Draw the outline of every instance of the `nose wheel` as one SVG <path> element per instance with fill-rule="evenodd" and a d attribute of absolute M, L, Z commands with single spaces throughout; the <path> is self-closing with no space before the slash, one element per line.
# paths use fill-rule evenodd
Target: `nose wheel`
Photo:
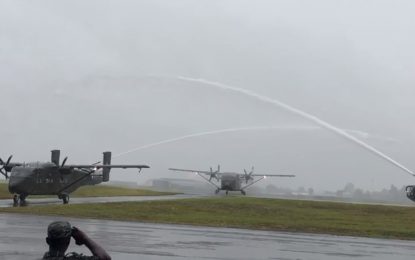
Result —
<path fill-rule="evenodd" d="M 25 194 L 14 194 L 13 199 L 13 206 L 19 206 L 17 205 L 24 206 L 26 205 L 26 199 L 27 195 Z"/>
<path fill-rule="evenodd" d="M 246 192 L 243 190 L 241 190 L 241 194 L 244 195 L 246 195 Z"/>
<path fill-rule="evenodd" d="M 16 206 L 17 206 L 19 202 L 19 198 L 17 194 L 14 194 L 13 199 L 13 205 Z"/>

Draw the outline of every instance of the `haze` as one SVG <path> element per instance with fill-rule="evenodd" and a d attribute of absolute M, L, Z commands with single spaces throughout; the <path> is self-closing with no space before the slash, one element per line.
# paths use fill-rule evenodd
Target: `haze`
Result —
<path fill-rule="evenodd" d="M 1 136 L 0 156 L 4 159 L 13 154 L 16 161 L 49 160 L 49 150 L 57 148 L 70 157 L 68 162 L 91 163 L 100 159 L 102 151 L 111 150 L 115 155 L 147 144 L 196 133 L 234 128 L 261 127 L 265 129 L 234 131 L 189 138 L 133 152 L 114 158 L 113 162 L 128 163 L 147 163 L 153 167 L 139 176 L 134 172 L 114 171 L 110 179 L 144 183 L 148 179 L 164 177 L 181 177 L 167 171 L 168 167 L 207 169 L 220 163 L 224 171 L 239 171 L 254 164 L 258 173 L 289 173 L 298 175 L 295 179 L 267 180 L 265 184 L 292 187 L 312 187 L 317 190 L 335 190 L 350 182 L 361 188 L 372 190 L 415 183 L 414 177 L 348 141 L 302 118 L 253 98 L 187 81 L 179 80 L 179 76 L 218 82 L 252 91 L 267 97 L 282 101 L 350 132 L 354 136 L 378 149 L 410 169 L 415 169 L 413 155 L 415 144 L 415 87 L 415 35 L 414 3 L 410 1 L 203 1 L 4 1 L 0 1 L 0 78 L 1 100 L 0 104 Z M 184 174 L 184 178 L 195 178 Z"/>

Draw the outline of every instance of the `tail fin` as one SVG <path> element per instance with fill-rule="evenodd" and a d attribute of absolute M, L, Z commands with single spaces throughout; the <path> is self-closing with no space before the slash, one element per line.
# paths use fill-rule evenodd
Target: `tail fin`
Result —
<path fill-rule="evenodd" d="M 57 166 L 61 165 L 60 164 L 60 150 L 52 150 L 51 153 L 51 162 L 55 164 Z"/>
<path fill-rule="evenodd" d="M 102 172 L 102 180 L 103 182 L 107 182 L 109 181 L 110 173 L 111 168 L 104 168 Z M 104 152 L 103 155 L 103 164 L 106 165 L 110 165 L 111 163 L 111 152 Z"/>

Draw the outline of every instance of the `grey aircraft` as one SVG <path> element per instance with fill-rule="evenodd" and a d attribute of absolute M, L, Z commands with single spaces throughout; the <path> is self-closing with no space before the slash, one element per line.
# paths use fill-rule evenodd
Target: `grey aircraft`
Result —
<path fill-rule="evenodd" d="M 51 150 L 51 162 L 16 163 L 11 161 L 11 155 L 6 162 L 0 159 L 0 172 L 9 182 L 8 188 L 10 193 L 14 194 L 13 199 L 14 204 L 25 204 L 27 195 L 57 195 L 66 205 L 69 201 L 69 194 L 73 192 L 81 186 L 98 184 L 102 182 L 108 182 L 111 168 L 120 168 L 124 169 L 131 168 L 137 168 L 140 172 L 142 168 L 150 168 L 146 165 L 111 165 L 111 152 L 103 152 L 103 163 L 97 163 L 88 165 L 80 164 L 66 164 L 67 157 L 60 163 L 60 150 Z"/>
<path fill-rule="evenodd" d="M 218 165 L 217 171 L 213 171 L 212 167 L 210 167 L 210 171 L 206 171 L 185 169 L 170 168 L 168 169 L 172 171 L 187 172 L 191 172 L 197 174 L 212 185 L 216 187 L 215 194 L 217 194 L 222 190 L 226 191 L 227 196 L 229 191 L 240 191 L 242 195 L 246 195 L 246 189 L 256 183 L 268 177 L 295 177 L 295 175 L 283 174 L 254 174 L 254 168 L 253 166 L 250 172 L 244 169 L 244 173 L 228 172 L 220 172 L 220 165 Z M 220 184 L 216 183 L 220 182 Z"/>

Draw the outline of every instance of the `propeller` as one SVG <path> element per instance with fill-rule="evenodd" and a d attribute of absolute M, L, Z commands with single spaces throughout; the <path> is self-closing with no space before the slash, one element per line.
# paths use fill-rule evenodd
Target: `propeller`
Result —
<path fill-rule="evenodd" d="M 63 161 L 62 160 L 61 168 L 63 168 L 68 158 L 69 157 L 65 157 Z"/>
<path fill-rule="evenodd" d="M 253 180 L 253 179 L 252 175 L 254 171 L 254 167 L 252 167 L 251 171 L 248 173 L 246 169 L 244 169 L 244 174 L 245 172 L 244 177 L 247 185 L 248 181 Z"/>
<path fill-rule="evenodd" d="M 213 171 L 212 167 L 210 167 L 210 176 L 209 181 L 213 180 L 211 179 L 214 178 L 218 181 L 219 181 L 219 179 L 217 175 L 220 171 L 220 165 L 218 165 L 218 167 L 216 171 Z"/>
<path fill-rule="evenodd" d="M 5 163 L 0 157 L 0 163 L 1 167 L 0 169 L 0 173 L 5 176 L 6 180 L 7 179 L 9 178 L 8 173 L 9 172 L 11 171 L 12 167 L 9 165 L 11 160 L 13 156 L 11 154 Z"/>

